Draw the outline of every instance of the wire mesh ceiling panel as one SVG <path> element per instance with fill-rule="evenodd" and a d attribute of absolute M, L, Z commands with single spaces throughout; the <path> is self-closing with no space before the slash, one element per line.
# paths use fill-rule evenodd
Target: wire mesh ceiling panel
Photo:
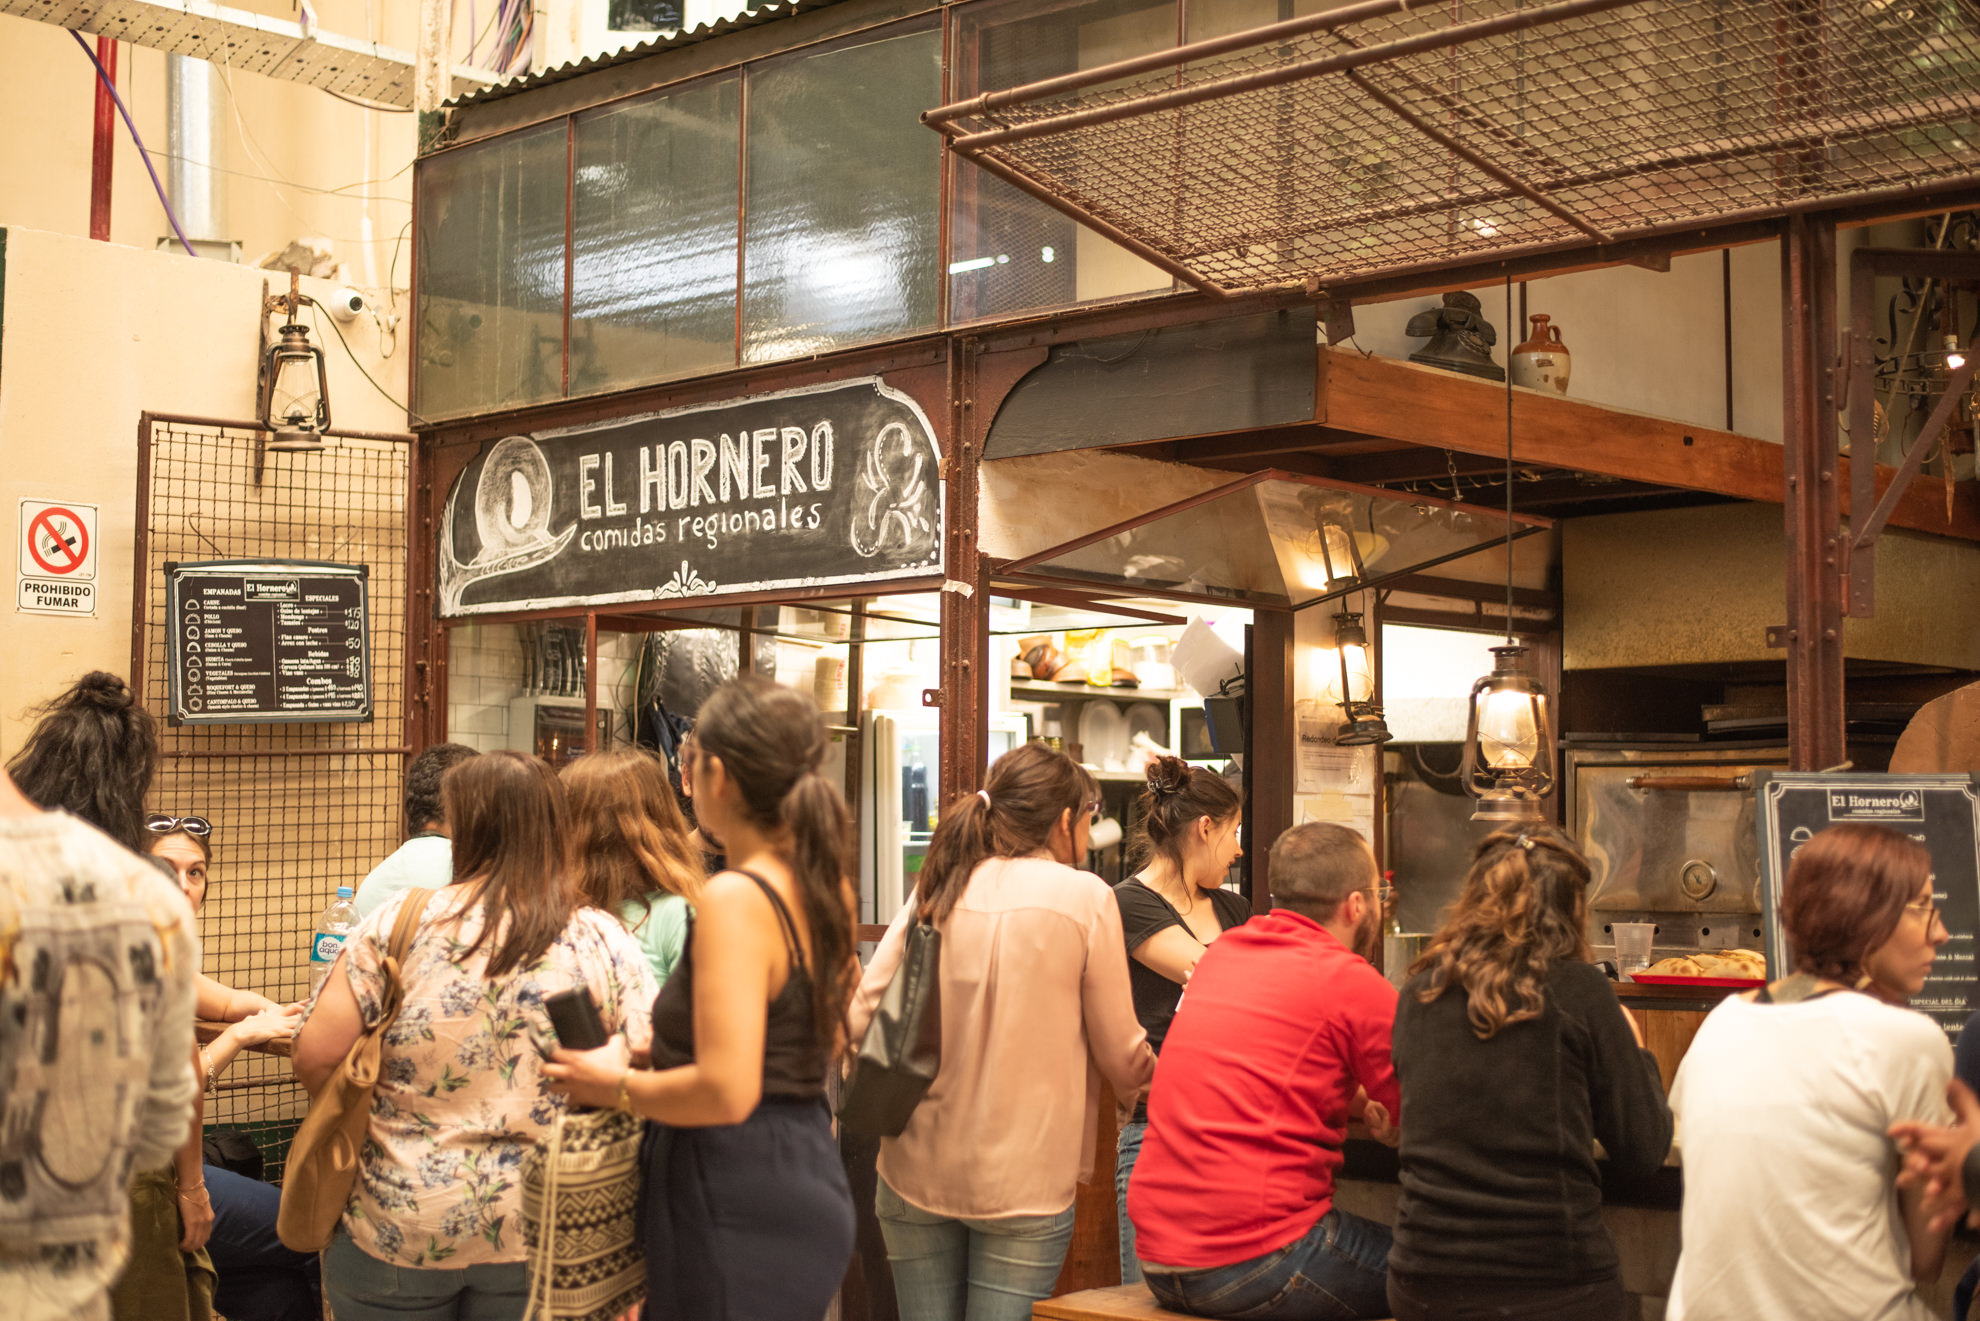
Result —
<path fill-rule="evenodd" d="M 308 994 L 308 953 L 315 922 L 341 885 L 355 885 L 403 839 L 408 442 L 331 436 L 315 453 L 264 452 L 253 429 L 153 418 L 140 457 L 148 488 L 139 555 L 138 691 L 161 725 L 161 761 L 150 804 L 160 814 L 205 816 L 212 824 L 213 859 L 200 925 L 204 972 L 224 985 L 292 1004 Z M 367 722 L 170 726 L 163 719 L 168 708 L 164 565 L 175 561 L 280 559 L 368 565 L 373 718 Z M 289 1137 L 307 1108 L 286 1059 L 245 1050 L 220 1077 L 218 1097 L 209 1097 L 205 1123 L 246 1130 L 263 1150 L 270 1178 L 278 1181 Z"/>
<path fill-rule="evenodd" d="M 1399 0 L 1375 0 L 951 105 L 923 116 L 962 155 L 1128 242 L 1196 286 L 1221 293 L 1330 284 L 1407 269 L 1587 245 L 1846 202 L 1913 195 L 1980 179 L 1980 0 L 1899 0 L 1570 0 L 1544 5 L 1478 0 L 1409 9 Z"/>

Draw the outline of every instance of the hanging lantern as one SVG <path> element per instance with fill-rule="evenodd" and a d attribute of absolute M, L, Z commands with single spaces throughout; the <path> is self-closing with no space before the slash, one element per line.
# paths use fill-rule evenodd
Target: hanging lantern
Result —
<path fill-rule="evenodd" d="M 1541 821 L 1540 800 L 1554 788 L 1554 747 L 1547 698 L 1538 681 L 1522 666 L 1528 648 L 1516 645 L 1494 646 L 1495 669 L 1472 686 L 1463 768 L 1464 789 L 1479 800 L 1473 821 L 1514 822 Z"/>
<path fill-rule="evenodd" d="M 1340 584 L 1361 581 L 1365 573 L 1356 538 L 1350 528 L 1343 522 L 1328 518 L 1322 520 L 1316 528 L 1314 542 L 1328 589 Z"/>
<path fill-rule="evenodd" d="M 1337 733 L 1336 745 L 1357 746 L 1386 743 L 1394 737 L 1387 727 L 1380 707 L 1373 699 L 1374 682 L 1373 665 L 1366 631 L 1359 613 L 1343 612 L 1335 615 L 1335 649 L 1340 669 L 1341 708 L 1346 719 Z"/>
<path fill-rule="evenodd" d="M 260 421 L 274 433 L 267 446 L 270 450 L 314 450 L 322 447 L 321 434 L 331 426 L 324 358 L 321 349 L 309 343 L 307 328 L 297 323 L 281 326 L 279 339 L 270 348 L 263 375 Z"/>

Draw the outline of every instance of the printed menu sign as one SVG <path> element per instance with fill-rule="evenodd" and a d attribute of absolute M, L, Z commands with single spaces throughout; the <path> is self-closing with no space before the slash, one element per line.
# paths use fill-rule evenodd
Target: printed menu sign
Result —
<path fill-rule="evenodd" d="M 217 561 L 166 564 L 169 720 L 175 724 L 227 724 L 368 721 L 372 716 L 366 567 L 303 561 Z"/>
<path fill-rule="evenodd" d="M 1980 935 L 1980 777 L 1968 775 L 1877 775 L 1762 772 L 1755 774 L 1763 901 L 1770 973 L 1777 977 L 1789 970 L 1779 912 L 1782 885 L 1795 851 L 1822 830 L 1843 823 L 1874 823 L 1901 832 L 1931 852 L 1935 899 L 1951 939 L 1939 949 L 1931 977 L 1910 1003 L 1954 1035 L 1980 1004 L 1980 984 L 1976 984 L 1976 935 Z"/>

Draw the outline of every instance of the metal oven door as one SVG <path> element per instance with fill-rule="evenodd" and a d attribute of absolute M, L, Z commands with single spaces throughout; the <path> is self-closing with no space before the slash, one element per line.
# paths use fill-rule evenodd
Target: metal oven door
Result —
<path fill-rule="evenodd" d="M 1571 829 L 1591 863 L 1590 941 L 1606 945 L 1606 927 L 1615 921 L 1651 921 L 1658 925 L 1657 945 L 1674 948 L 1723 948 L 1756 944 L 1761 909 L 1755 807 L 1749 772 L 1777 762 L 1747 750 L 1735 753 L 1618 752 L 1607 748 L 1599 753 L 1570 752 Z"/>

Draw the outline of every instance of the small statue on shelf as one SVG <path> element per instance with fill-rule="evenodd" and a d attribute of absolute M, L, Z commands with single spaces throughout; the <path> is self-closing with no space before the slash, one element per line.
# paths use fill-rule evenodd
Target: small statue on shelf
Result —
<path fill-rule="evenodd" d="M 1429 339 L 1429 343 L 1409 356 L 1411 361 L 1496 381 L 1504 381 L 1504 370 L 1493 361 L 1492 348 L 1496 342 L 1496 330 L 1482 315 L 1482 305 L 1473 294 L 1460 290 L 1442 294 L 1442 307 L 1417 313 L 1406 325 L 1406 335 Z"/>

